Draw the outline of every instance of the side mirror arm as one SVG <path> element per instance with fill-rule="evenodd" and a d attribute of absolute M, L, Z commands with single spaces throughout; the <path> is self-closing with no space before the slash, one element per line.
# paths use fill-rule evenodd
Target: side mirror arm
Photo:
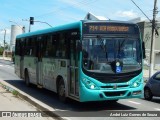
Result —
<path fill-rule="evenodd" d="M 145 48 L 145 44 L 143 40 L 142 45 L 143 58 L 144 60 L 146 57 Z"/>

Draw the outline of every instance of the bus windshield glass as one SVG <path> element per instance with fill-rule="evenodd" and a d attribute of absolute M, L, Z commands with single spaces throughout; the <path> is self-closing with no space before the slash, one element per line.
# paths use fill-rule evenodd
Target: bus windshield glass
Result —
<path fill-rule="evenodd" d="M 132 72 L 138 70 L 140 70 L 142 66 L 142 57 L 140 50 L 141 50 L 140 41 L 140 40 L 141 39 L 132 37 L 133 38 L 123 37 L 105 37 L 107 38 L 103 37 L 98 36 L 94 37 L 88 37 L 83 39 L 82 41 L 82 45 L 83 51 L 82 49 L 83 61 L 83 68 L 89 72 L 100 73 L 115 73 L 114 68 L 116 65 L 112 64 L 117 60 L 121 62 L 121 69 L 119 73 L 123 73 Z"/>

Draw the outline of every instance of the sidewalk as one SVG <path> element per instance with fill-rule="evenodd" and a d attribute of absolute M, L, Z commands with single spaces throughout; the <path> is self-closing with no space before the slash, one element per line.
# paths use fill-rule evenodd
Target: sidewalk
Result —
<path fill-rule="evenodd" d="M 0 101 L 1 99 L 0 106 L 0 119 L 3 120 L 23 120 L 21 119 L 26 120 L 53 120 L 53 118 L 49 117 L 42 117 L 43 115 L 43 113 L 39 111 L 37 111 L 37 108 L 32 105 L 24 100 L 19 98 L 20 97 L 16 97 L 16 91 L 14 91 L 14 94 L 9 92 L 8 90 L 3 87 L 2 86 L 4 85 L 0 85 Z M 35 114 L 35 116 L 31 116 L 34 114 Z"/>
<path fill-rule="evenodd" d="M 7 60 L 7 61 L 11 61 L 11 58 L 10 57 L 6 57 L 0 56 L 0 59 Z"/>
<path fill-rule="evenodd" d="M 2 80 L 0 80 L 0 87 L 2 88 L 3 85 L 5 89 L 6 87 L 6 90 L 11 92 L 10 94 L 14 92 L 12 91 L 16 91 L 17 93 L 17 98 L 22 99 L 34 106 L 35 106 L 35 109 L 45 112 L 47 115 L 57 120 L 69 120 L 68 118 L 64 117 L 59 117 L 62 115 L 60 115 L 57 113 L 56 113 L 55 109 L 42 102 L 26 93 L 17 88 L 6 82 Z M 7 110 L 6 108 L 6 111 L 13 110 L 11 111 L 15 110 L 16 112 L 16 109 L 11 109 Z M 17 111 L 25 111 L 23 110 L 27 111 L 28 110 L 22 109 Z M 6 103 L 1 102 L 2 104 L 6 106 Z M 11 103 L 14 104 L 17 106 L 18 103 L 19 105 L 18 101 L 16 105 L 16 103 Z M 1 108 L 0 111 L 2 111 Z M 1 97 L 0 99 L 2 100 Z M 9 105 L 8 107 L 10 108 Z M 0 92 L 1 94 L 1 90 Z M 1 107 L 1 103 L 0 105 Z M 5 110 L 4 108 L 3 110 Z M 32 111 L 34 111 L 33 109 Z M 49 118 L 48 120 L 50 120 Z M 21 108 L 21 105 L 20 106 Z"/>

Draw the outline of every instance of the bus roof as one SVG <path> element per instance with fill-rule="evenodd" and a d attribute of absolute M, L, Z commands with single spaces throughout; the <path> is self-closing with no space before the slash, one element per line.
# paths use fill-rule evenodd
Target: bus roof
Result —
<path fill-rule="evenodd" d="M 38 35 L 45 34 L 49 33 L 54 32 L 65 30 L 77 28 L 81 27 L 80 26 L 81 21 L 77 22 L 69 24 L 58 26 L 46 29 L 42 30 L 38 30 L 33 32 L 30 32 L 18 35 L 16 38 L 22 38 L 32 36 Z"/>
<path fill-rule="evenodd" d="M 90 22 L 94 23 L 101 22 L 112 23 L 125 24 L 136 24 L 133 22 L 129 21 L 125 21 L 111 20 L 83 20 L 83 23 L 92 23 Z"/>
<path fill-rule="evenodd" d="M 33 32 L 30 32 L 18 35 L 16 38 L 22 38 L 26 37 L 39 35 L 43 34 L 47 34 L 48 33 L 60 31 L 65 30 L 77 28 L 81 27 L 80 26 L 81 22 L 86 23 L 94 23 L 101 22 L 112 23 L 127 24 L 136 24 L 131 22 L 125 21 L 121 21 L 107 20 L 82 20 L 80 21 L 64 25 L 62 25 L 46 29 L 42 30 L 38 30 Z"/>

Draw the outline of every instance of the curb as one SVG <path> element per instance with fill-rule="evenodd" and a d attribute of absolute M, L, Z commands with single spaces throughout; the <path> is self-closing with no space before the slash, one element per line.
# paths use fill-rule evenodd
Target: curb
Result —
<path fill-rule="evenodd" d="M 23 99 L 24 100 L 28 102 L 34 106 L 39 110 L 41 111 L 50 117 L 54 118 L 56 120 L 69 120 L 68 118 L 64 117 L 60 117 L 58 114 L 54 113 L 55 110 L 49 106 L 36 99 L 20 90 L 4 81 L 1 80 L 0 82 L 0 86 L 1 86 L 12 93 L 13 91 L 17 91 L 18 93 L 16 96 Z"/>

